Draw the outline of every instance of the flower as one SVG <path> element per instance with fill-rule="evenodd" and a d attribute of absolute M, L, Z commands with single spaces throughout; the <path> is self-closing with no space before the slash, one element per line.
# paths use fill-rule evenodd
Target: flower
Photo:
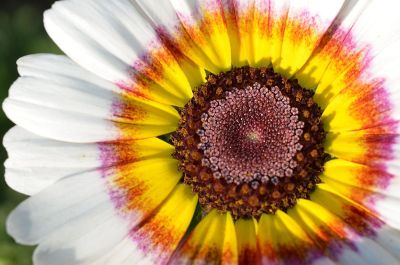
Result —
<path fill-rule="evenodd" d="M 20 77 L 13 85 L 3 107 L 8 117 L 17 124 L 5 137 L 4 142 L 9 154 L 6 164 L 6 181 L 13 189 L 32 196 L 14 210 L 8 218 L 7 230 L 19 243 L 38 246 L 34 255 L 35 264 L 353 264 L 400 264 L 400 242 L 398 200 L 398 149 L 399 93 L 397 71 L 399 17 L 397 1 L 337 0 L 326 1 L 272 0 L 243 1 L 237 0 L 113 0 L 67 0 L 56 3 L 44 16 L 45 29 L 68 57 L 44 54 L 27 56 L 18 61 Z"/>

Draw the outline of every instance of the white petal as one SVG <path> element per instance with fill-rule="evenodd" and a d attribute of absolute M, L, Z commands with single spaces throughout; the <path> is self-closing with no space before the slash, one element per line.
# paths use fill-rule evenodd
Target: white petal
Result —
<path fill-rule="evenodd" d="M 384 2 L 377 0 L 372 0 L 366 9 L 362 13 L 351 30 L 356 42 L 362 47 L 369 46 L 372 48 L 370 55 L 374 56 L 391 44 L 394 40 L 399 40 L 400 26 L 399 21 L 400 19 L 396 11 L 400 7 L 400 3 L 395 0 L 387 0 Z"/>
<path fill-rule="evenodd" d="M 375 265 L 375 264 L 386 265 L 392 265 L 397 263 L 397 265 L 400 261 L 396 258 L 383 247 L 381 246 L 373 240 L 371 239 L 364 239 L 362 240 L 357 245 L 357 249 L 358 247 L 360 253 L 366 261 L 366 264 Z"/>
<path fill-rule="evenodd" d="M 126 265 L 133 264 L 127 262 L 128 258 L 132 253 L 132 240 L 129 236 L 125 238 L 120 242 L 120 243 L 115 246 L 107 253 L 90 263 L 88 264 L 93 265 Z M 143 262 L 139 264 L 147 264 L 142 261 Z M 153 265 L 150 263 L 148 263 L 148 265 Z"/>
<path fill-rule="evenodd" d="M 13 122 L 38 134 L 43 136 L 67 141 L 84 142 L 89 142 L 109 140 L 118 138 L 119 134 L 116 128 L 110 123 L 106 121 L 97 119 L 89 116 L 75 113 L 67 113 L 63 111 L 51 109 L 33 104 L 18 101 L 10 99 L 6 99 L 3 104 L 3 108 L 7 115 Z"/>
<path fill-rule="evenodd" d="M 339 264 L 344 265 L 366 265 L 366 261 L 356 252 L 348 248 L 346 248 L 340 253 L 339 260 Z"/>
<path fill-rule="evenodd" d="M 35 264 L 86 264 L 93 261 L 109 251 L 130 234 L 131 230 L 152 214 L 172 191 L 180 177 L 177 171 L 175 161 L 166 159 L 157 160 L 144 161 L 126 165 L 126 169 L 131 171 L 119 171 L 117 167 L 111 167 L 106 170 L 95 170 L 61 179 L 56 183 L 20 204 L 10 215 L 7 221 L 7 231 L 17 242 L 25 244 L 39 244 L 34 256 Z M 134 189 L 139 189 L 141 193 L 135 193 Z"/>
<path fill-rule="evenodd" d="M 42 136 L 59 140 L 77 142 L 90 142 L 114 140 L 126 137 L 141 138 L 163 134 L 175 130 L 179 115 L 173 108 L 149 100 L 126 97 L 118 93 L 118 88 L 111 83 L 103 81 L 94 75 L 81 68 L 70 60 L 63 56 L 47 55 L 25 57 L 19 60 L 19 70 L 23 76 L 18 79 L 11 87 L 9 97 L 4 101 L 3 108 L 9 118 L 22 127 Z M 122 126 L 127 131 L 131 130 L 136 131 L 136 136 L 132 132 L 129 136 L 121 131 Z"/>
<path fill-rule="evenodd" d="M 320 258 L 318 259 L 314 262 L 312 262 L 312 265 L 341 265 L 337 263 L 328 258 L 324 257 L 325 258 Z"/>
<path fill-rule="evenodd" d="M 391 176 L 391 177 L 386 184 L 385 186 L 385 184 L 380 187 L 374 187 L 375 191 L 376 191 L 382 195 L 380 196 L 387 197 L 392 197 L 397 199 L 400 200 L 400 174 L 398 173 L 395 175 Z"/>
<path fill-rule="evenodd" d="M 103 168 L 134 161 L 157 157 L 168 157 L 173 150 L 171 146 L 163 141 L 155 138 L 135 141 L 127 141 L 122 144 L 113 143 L 79 144 L 57 141 L 41 137 L 31 133 L 19 127 L 14 127 L 4 137 L 3 143 L 8 153 L 9 158 L 5 161 L 5 178 L 8 185 L 14 189 L 25 194 L 32 195 L 51 185 L 59 179 L 94 169 L 99 168 Z M 124 156 L 118 159 L 118 152 L 123 152 Z"/>
<path fill-rule="evenodd" d="M 99 213 L 93 213 L 89 212 L 84 215 L 85 217 L 74 222 L 71 222 L 61 228 L 53 235 L 42 241 L 35 251 L 33 259 L 36 264 L 46 264 L 50 265 L 57 264 L 64 265 L 75 264 L 86 264 L 95 259 L 100 255 L 108 251 L 124 239 L 129 232 L 129 228 L 127 222 L 114 214 L 113 209 L 109 209 L 105 207 L 99 209 Z"/>
<path fill-rule="evenodd" d="M 63 227 L 73 226 L 73 220 L 92 218 L 97 217 L 113 208 L 107 190 L 104 179 L 101 179 L 98 172 L 93 171 L 87 173 L 64 179 L 51 186 L 40 193 L 28 199 L 19 205 L 10 215 L 7 222 L 7 232 L 14 237 L 17 242 L 27 244 L 38 244 L 45 238 L 59 229 Z"/>
<path fill-rule="evenodd" d="M 370 207 L 370 208 L 375 210 L 384 221 L 386 224 L 397 229 L 400 229 L 400 208 L 399 210 L 400 199 L 395 197 L 389 196 L 381 195 L 376 197 L 379 197 L 377 198 L 373 198 L 369 201 L 365 203 Z"/>
<path fill-rule="evenodd" d="M 59 179 L 67 176 L 93 168 L 99 167 L 101 164 L 98 147 L 94 144 L 76 144 L 54 141 L 33 134 L 19 127 L 14 127 L 4 136 L 3 143 L 7 150 L 9 158 L 6 160 L 5 165 L 6 170 L 5 177 L 7 184 L 15 190 L 30 195 L 35 194 L 44 188 L 52 184 Z"/>
<path fill-rule="evenodd" d="M 86 84 L 81 81 L 77 81 L 70 79 L 68 83 L 60 84 L 54 83 L 49 80 L 43 80 L 33 77 L 20 77 L 12 86 L 9 91 L 9 98 L 17 101 L 24 102 L 49 108 L 69 112 L 74 112 L 78 114 L 88 115 L 103 119 L 109 119 L 113 117 L 110 114 L 110 107 L 117 99 L 118 95 L 110 91 L 99 89 L 97 87 Z M 60 95 L 63 96 L 61 101 Z"/>
<path fill-rule="evenodd" d="M 387 251 L 378 244 L 375 241 L 365 237 L 361 237 L 354 242 L 353 241 L 355 250 L 349 248 L 345 248 L 344 252 L 339 254 L 339 259 L 343 265 L 374 265 L 378 264 L 387 265 L 391 265 L 398 264 L 399 260 L 394 257 Z"/>
<path fill-rule="evenodd" d="M 144 94 L 163 103 L 183 106 L 192 95 L 189 82 L 173 55 L 163 44 L 156 31 L 139 9 L 130 0 L 117 0 L 113 1 L 101 0 L 93 0 L 81 1 L 71 0 L 59 2 L 53 5 L 52 9 L 46 12 L 44 22 L 47 31 L 52 38 L 65 53 L 80 65 L 103 78 L 119 85 L 123 91 L 139 94 Z M 144 77 L 154 82 L 154 87 L 146 88 L 152 91 L 145 91 L 141 79 Z M 170 74 L 180 78 L 171 79 Z"/>
<path fill-rule="evenodd" d="M 162 30 L 164 30 L 167 32 L 163 32 L 171 36 L 175 35 L 177 27 L 180 23 L 179 18 L 176 13 L 174 8 L 170 1 L 170 0 L 149 1 L 141 0 L 137 0 L 138 4 L 141 8 L 151 20 L 154 27 L 162 27 Z"/>
<path fill-rule="evenodd" d="M 3 143 L 8 152 L 9 158 L 9 165 L 24 168 L 22 167 L 37 166 L 39 167 L 47 165 L 53 168 L 62 168 L 67 167 L 79 169 L 82 168 L 95 168 L 101 166 L 103 161 L 99 160 L 100 152 L 97 144 L 79 144 L 57 141 L 41 137 L 23 129 L 19 126 L 14 127 L 4 136 Z"/>
<path fill-rule="evenodd" d="M 129 1 L 117 0 L 119 1 L 66 1 L 58 2 L 53 5 L 52 9 L 46 12 L 44 21 L 47 32 L 63 51 L 74 60 L 87 69 L 108 80 L 113 81 L 119 81 L 130 80 L 130 65 L 134 63 L 135 59 L 144 54 L 145 49 L 155 37 L 150 26 L 144 22 L 142 17 Z"/>
<path fill-rule="evenodd" d="M 384 2 L 373 0 L 368 4 L 349 31 L 345 41 L 346 45 L 342 45 L 343 49 L 348 54 L 353 55 L 356 59 L 340 62 L 341 66 L 334 72 L 335 64 L 332 63 L 331 71 L 327 71 L 328 75 L 322 77 L 323 84 L 318 87 L 316 93 L 321 99 L 325 97 L 324 101 L 331 104 L 332 109 L 337 102 L 343 101 L 343 98 L 352 96 L 360 102 L 373 99 L 379 107 L 378 114 L 382 114 L 382 118 L 377 118 L 371 115 L 374 119 L 368 126 L 373 127 L 383 123 L 398 121 L 400 117 L 400 109 L 397 103 L 400 99 L 399 90 L 399 76 L 396 70 L 399 60 L 398 51 L 400 47 L 400 18 L 396 11 L 400 7 L 400 3 L 395 0 L 388 0 Z M 353 83 L 362 84 L 372 84 L 372 89 L 367 94 L 350 87 Z M 351 103 L 356 106 L 353 108 L 355 112 L 362 112 L 362 104 Z M 329 87 L 334 87 L 336 91 L 329 91 Z M 353 126 L 348 129 L 356 129 Z M 349 78 L 353 81 L 348 82 Z M 327 110 L 331 107 L 328 105 Z M 342 129 L 347 129 L 348 126 Z"/>
<path fill-rule="evenodd" d="M 396 69 L 400 61 L 400 56 L 399 52 L 400 46 L 400 37 L 396 37 L 398 38 L 393 40 L 387 39 L 388 43 L 382 44 L 385 46 L 376 52 L 378 54 L 372 56 L 368 70 L 362 77 L 367 81 L 373 80 L 374 78 L 378 78 L 384 80 L 382 86 L 387 93 L 387 95 L 382 95 L 382 101 L 386 100 L 387 104 L 382 106 L 380 109 L 381 112 L 386 114 L 392 118 L 389 122 L 400 121 L 400 107 L 398 103 L 400 100 L 400 74 Z M 398 33 L 391 33 L 395 36 L 400 34 L 400 28 Z M 388 122 L 387 120 L 382 120 L 381 123 Z M 400 23 L 400 19 L 398 19 L 397 23 Z M 398 129 L 396 133 L 400 132 Z M 397 141 L 400 141 L 399 137 Z M 379 95 L 377 95 L 378 99 Z"/>
<path fill-rule="evenodd" d="M 160 0 L 156 2 L 143 0 L 137 0 L 138 4 L 152 21 L 153 24 L 158 30 L 162 36 L 167 38 L 175 47 L 181 53 L 200 66 L 212 72 L 217 73 L 221 71 L 230 69 L 231 65 L 231 52 L 229 38 L 225 25 L 223 25 L 224 17 L 224 7 L 221 1 L 208 0 L 204 1 L 190 0 L 188 1 Z M 204 27 L 200 29 L 200 23 L 203 23 Z M 214 24 L 219 23 L 219 26 Z M 219 30 L 214 29 L 219 28 Z"/>
<path fill-rule="evenodd" d="M 58 55 L 48 54 L 35 54 L 22 57 L 17 61 L 19 76 L 34 77 L 43 80 L 49 80 L 55 83 L 63 85 L 70 83 L 75 84 L 79 81 L 85 82 L 88 86 L 101 88 L 110 91 L 119 92 L 119 87 L 77 66 L 77 64 L 67 57 Z"/>
<path fill-rule="evenodd" d="M 400 260 L 400 231 L 396 229 L 391 228 L 387 226 L 385 226 L 381 228 L 376 232 L 375 241 L 379 244 L 395 257 L 399 260 Z"/>

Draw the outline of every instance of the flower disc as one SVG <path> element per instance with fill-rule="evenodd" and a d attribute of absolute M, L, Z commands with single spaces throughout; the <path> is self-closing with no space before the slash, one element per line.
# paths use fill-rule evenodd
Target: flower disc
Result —
<path fill-rule="evenodd" d="M 323 164 L 326 159 L 322 145 L 325 138 L 325 133 L 320 122 L 321 111 L 318 105 L 314 103 L 311 91 L 301 88 L 295 80 L 286 80 L 269 68 L 256 68 L 244 67 L 216 75 L 209 75 L 207 83 L 198 88 L 192 100 L 182 109 L 180 127 L 173 136 L 172 140 L 176 148 L 175 157 L 180 161 L 185 183 L 191 186 L 198 195 L 202 207 L 207 211 L 214 209 L 231 212 L 234 217 L 258 217 L 263 213 L 274 214 L 278 209 L 285 210 L 295 205 L 297 198 L 308 198 L 310 193 L 320 181 L 319 176 L 323 169 Z"/>

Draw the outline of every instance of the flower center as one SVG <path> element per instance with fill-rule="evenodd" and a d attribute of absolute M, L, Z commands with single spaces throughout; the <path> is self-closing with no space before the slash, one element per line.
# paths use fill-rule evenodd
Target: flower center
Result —
<path fill-rule="evenodd" d="M 287 80 L 269 68 L 256 68 L 244 67 L 216 75 L 209 75 L 206 83 L 198 88 L 193 98 L 181 111 L 181 119 L 179 128 L 171 138 L 175 148 L 174 157 L 180 161 L 180 168 L 183 173 L 183 181 L 197 193 L 203 210 L 217 209 L 224 212 L 229 210 L 235 218 L 250 217 L 259 217 L 262 213 L 273 214 L 279 209 L 285 211 L 295 205 L 298 198 L 309 198 L 309 195 L 320 181 L 319 176 L 323 170 L 323 164 L 327 158 L 322 144 L 326 136 L 320 121 L 321 111 L 312 98 L 313 92 L 300 87 L 296 80 Z"/>

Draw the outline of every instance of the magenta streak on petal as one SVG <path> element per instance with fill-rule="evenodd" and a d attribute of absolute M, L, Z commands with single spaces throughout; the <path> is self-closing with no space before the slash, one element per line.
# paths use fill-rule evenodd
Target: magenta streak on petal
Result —
<path fill-rule="evenodd" d="M 107 172 L 109 171 L 109 167 L 116 164 L 117 160 L 115 156 L 112 151 L 113 149 L 109 144 L 105 143 L 98 143 L 97 145 L 100 152 L 99 159 L 100 157 L 101 165 L 100 170 L 103 178 L 105 178 L 108 176 Z"/>
<path fill-rule="evenodd" d="M 121 161 L 118 157 L 116 153 L 118 143 L 108 142 L 97 143 L 98 148 L 100 152 L 99 158 L 101 162 L 101 166 L 98 170 L 100 171 L 102 176 L 105 180 L 108 192 L 110 199 L 113 203 L 115 209 L 122 209 L 126 207 L 127 203 L 127 199 L 126 192 L 116 186 L 113 179 L 118 173 L 118 165 L 125 163 L 127 161 Z"/>

